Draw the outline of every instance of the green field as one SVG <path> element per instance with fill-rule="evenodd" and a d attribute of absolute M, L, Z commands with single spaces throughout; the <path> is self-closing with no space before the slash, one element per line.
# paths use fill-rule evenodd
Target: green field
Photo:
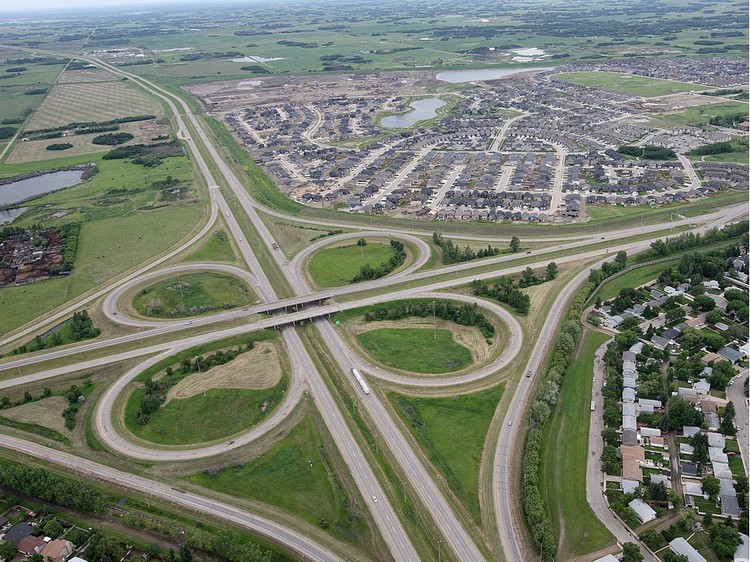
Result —
<path fill-rule="evenodd" d="M 662 273 L 665 269 L 676 266 L 678 262 L 665 262 L 662 263 L 641 267 L 617 277 L 605 283 L 598 292 L 599 297 L 604 301 L 614 298 L 622 288 L 635 288 L 654 280 Z"/>
<path fill-rule="evenodd" d="M 329 248 L 325 248 L 315 253 L 309 258 L 308 271 L 314 283 L 321 288 L 327 288 L 345 285 L 360 271 L 360 267 L 369 264 L 374 268 L 387 261 L 393 256 L 394 252 L 390 245 L 380 242 L 369 241 L 363 248 L 355 243 L 348 245 Z"/>
<path fill-rule="evenodd" d="M 360 345 L 378 361 L 387 366 L 418 373 L 447 373 L 459 370 L 472 363 L 472 355 L 468 349 L 454 341 L 450 330 L 440 329 L 435 331 L 435 337 L 433 337 L 433 330 L 428 328 L 382 328 L 359 333 L 356 337 Z"/>
<path fill-rule="evenodd" d="M 554 529 L 561 542 L 558 549 L 558 555 L 561 560 L 573 559 L 604 547 L 614 542 L 614 538 L 595 516 L 586 500 L 586 466 L 588 455 L 589 423 L 594 351 L 603 343 L 609 339 L 609 335 L 596 332 L 585 331 L 576 357 L 566 372 L 557 406 L 544 428 L 540 469 L 540 490 L 549 509 Z"/>
<path fill-rule="evenodd" d="M 609 72 L 578 72 L 554 75 L 554 79 L 565 82 L 569 82 L 585 86 L 634 95 L 647 98 L 661 96 L 673 93 L 706 89 L 698 85 L 655 78 Z"/>
<path fill-rule="evenodd" d="M 253 291 L 240 279 L 227 275 L 211 272 L 200 272 L 176 276 L 159 282 L 140 291 L 133 300 L 133 306 L 141 315 L 158 318 L 178 318 L 210 313 L 219 310 L 251 305 L 256 300 Z"/>
<path fill-rule="evenodd" d="M 365 522 L 357 509 L 352 509 L 353 500 L 348 495 L 332 465 L 331 459 L 312 418 L 307 416 L 283 440 L 249 463 L 226 468 L 213 477 L 205 472 L 186 477 L 191 482 L 233 496 L 256 500 L 281 508 L 313 525 L 322 527 L 335 536 L 352 543 L 363 543 L 367 540 L 369 533 Z"/>
<path fill-rule="evenodd" d="M 440 471 L 453 491 L 478 524 L 481 524 L 478 494 L 478 482 L 480 462 L 488 428 L 504 389 L 504 384 L 478 393 L 443 398 L 416 398 L 390 393 L 388 397 L 396 411 L 406 424 L 432 462 Z"/>
<path fill-rule="evenodd" d="M 137 424 L 136 418 L 143 392 L 140 388 L 135 390 L 128 400 L 125 417 L 126 426 L 133 434 L 149 442 L 166 445 L 183 445 L 210 442 L 229 437 L 248 429 L 269 415 L 280 402 L 283 396 L 282 392 L 287 384 L 287 378 L 283 377 L 281 383 L 273 388 L 261 390 L 233 389 L 209 389 L 204 394 L 182 399 L 174 399 L 151 415 L 149 421 L 146 425 Z M 260 406 L 269 401 L 272 405 L 263 412 Z"/>
<path fill-rule="evenodd" d="M 679 112 L 658 114 L 653 115 L 649 123 L 651 125 L 660 127 L 693 126 L 699 127 L 708 125 L 711 118 L 718 116 L 723 116 L 732 115 L 740 113 L 748 114 L 748 106 L 747 102 L 739 102 L 725 101 L 717 97 L 717 103 L 706 105 L 691 107 Z"/>
<path fill-rule="evenodd" d="M 196 251 L 185 259 L 185 261 L 204 262 L 236 262 L 236 257 L 228 237 L 224 230 L 220 230 L 213 233 L 207 241 Z"/>

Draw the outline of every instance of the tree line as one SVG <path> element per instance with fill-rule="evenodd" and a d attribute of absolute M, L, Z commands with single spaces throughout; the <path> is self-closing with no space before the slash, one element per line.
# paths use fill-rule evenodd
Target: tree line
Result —
<path fill-rule="evenodd" d="M 475 295 L 491 298 L 503 303 L 509 304 L 514 310 L 520 314 L 526 314 L 530 306 L 530 297 L 514 285 L 513 279 L 509 277 L 502 277 L 494 283 L 486 283 L 481 280 L 476 280 L 472 281 L 472 289 Z"/>
<path fill-rule="evenodd" d="M 501 251 L 498 247 L 493 247 L 488 244 L 487 248 L 483 248 L 475 252 L 468 244 L 464 249 L 461 249 L 449 239 L 445 240 L 440 233 L 433 232 L 433 241 L 442 251 L 442 259 L 444 264 L 460 263 L 477 259 L 499 255 Z"/>
<path fill-rule="evenodd" d="M 458 305 L 448 301 L 437 300 L 432 302 L 428 301 L 409 302 L 405 301 L 390 304 L 378 305 L 373 309 L 366 312 L 364 317 L 366 322 L 382 320 L 398 320 L 408 317 L 425 317 L 432 316 L 461 325 L 478 327 L 486 338 L 493 337 L 495 330 L 493 324 L 488 320 L 475 303 L 466 303 Z"/>
<path fill-rule="evenodd" d="M 658 239 L 651 243 L 650 255 L 665 256 L 682 250 L 694 248 L 737 237 L 742 237 L 742 241 L 743 245 L 747 246 L 748 230 L 750 226 L 750 222 L 746 220 L 734 224 L 728 225 L 720 229 L 711 229 L 704 234 L 689 232 L 665 239 Z"/>

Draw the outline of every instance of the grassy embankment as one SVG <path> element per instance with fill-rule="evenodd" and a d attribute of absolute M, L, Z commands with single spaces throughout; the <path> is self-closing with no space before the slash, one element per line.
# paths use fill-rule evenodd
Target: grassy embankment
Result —
<path fill-rule="evenodd" d="M 388 397 L 392 405 L 433 465 L 438 469 L 450 488 L 477 523 L 481 525 L 478 491 L 479 469 L 487 431 L 498 403 L 506 386 L 503 384 L 478 393 L 439 398 L 421 398 L 390 393 Z"/>
<path fill-rule="evenodd" d="M 559 556 L 561 560 L 572 559 L 604 547 L 613 542 L 613 537 L 595 516 L 586 499 L 586 465 L 588 458 L 588 448 L 590 408 L 594 351 L 610 337 L 599 332 L 585 331 L 575 357 L 564 378 L 556 408 L 544 429 L 540 470 L 540 489 L 550 513 L 556 535 L 560 537 Z"/>

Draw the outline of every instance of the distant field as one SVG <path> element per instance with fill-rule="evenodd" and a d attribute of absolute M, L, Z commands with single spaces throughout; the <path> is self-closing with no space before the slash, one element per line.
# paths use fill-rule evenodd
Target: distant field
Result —
<path fill-rule="evenodd" d="M 152 98 L 120 81 L 114 82 L 99 82 L 68 84 L 58 84 L 53 87 L 41 105 L 35 112 L 27 126 L 28 130 L 58 127 L 74 122 L 99 122 L 116 118 L 147 114 L 162 115 L 163 110 L 160 104 Z"/>
<path fill-rule="evenodd" d="M 354 242 L 348 245 L 322 249 L 311 256 L 309 260 L 308 270 L 312 279 L 317 286 L 324 288 L 346 285 L 351 278 L 358 274 L 362 266 L 369 264 L 374 268 L 387 261 L 395 254 L 389 244 L 379 242 L 369 241 L 364 247 L 360 247 Z"/>
<path fill-rule="evenodd" d="M 730 115 L 741 113 L 748 115 L 748 102 L 719 101 L 717 103 L 688 108 L 680 112 L 656 114 L 652 116 L 650 123 L 651 125 L 663 127 L 671 127 L 684 125 L 695 126 L 700 126 L 707 125 L 712 117 Z"/>
<path fill-rule="evenodd" d="M 434 339 L 432 329 L 424 328 L 383 328 L 363 332 L 357 335 L 357 340 L 367 352 L 384 365 L 419 373 L 446 373 L 459 370 L 472 362 L 472 354 L 468 349 L 454 341 L 452 333 L 448 330 L 442 329 L 436 330 Z"/>
<path fill-rule="evenodd" d="M 695 84 L 691 84 L 654 78 L 606 72 L 580 72 L 578 73 L 567 73 L 555 75 L 554 79 L 571 83 L 644 97 L 654 97 L 666 95 L 672 93 L 695 90 L 708 89 Z"/>

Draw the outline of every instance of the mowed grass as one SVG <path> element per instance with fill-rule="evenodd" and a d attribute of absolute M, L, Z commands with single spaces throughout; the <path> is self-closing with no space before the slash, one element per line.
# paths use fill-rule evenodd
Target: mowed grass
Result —
<path fill-rule="evenodd" d="M 187 234 L 198 221 L 203 209 L 200 205 L 167 207 L 147 212 L 86 223 L 82 226 L 78 252 L 73 272 L 68 276 L 21 286 L 5 287 L 0 290 L 0 334 L 6 333 L 59 306 L 101 283 L 108 281 L 137 264 L 167 249 Z"/>
<path fill-rule="evenodd" d="M 451 331 L 443 329 L 436 330 L 433 338 L 433 330 L 428 328 L 382 328 L 359 333 L 356 338 L 360 345 L 379 362 L 387 366 L 418 373 L 447 373 L 459 370 L 472 363 L 473 357 L 468 349 L 454 341 Z"/>
<path fill-rule="evenodd" d="M 147 425 L 139 425 L 136 420 L 137 414 L 143 394 L 143 388 L 136 389 L 128 400 L 125 417 L 126 427 L 134 434 L 144 440 L 163 445 L 180 445 L 204 443 L 232 436 L 255 425 L 272 412 L 283 396 L 280 392 L 286 387 L 287 377 L 283 377 L 281 383 L 273 388 L 261 390 L 233 389 L 210 389 L 203 394 L 183 399 L 175 399 L 151 414 Z M 263 412 L 263 404 L 269 404 Z"/>
<path fill-rule="evenodd" d="M 480 463 L 488 428 L 504 389 L 504 384 L 478 393 L 444 398 L 417 398 L 391 393 L 388 397 L 397 413 L 401 416 L 424 451 L 441 473 L 452 490 L 479 525 L 481 521 L 478 494 L 478 480 Z"/>
<path fill-rule="evenodd" d="M 163 108 L 156 100 L 122 81 L 105 81 L 103 82 L 75 83 L 59 83 L 53 86 L 45 99 L 32 116 L 26 128 L 30 130 L 63 126 L 73 122 L 106 121 L 111 119 L 146 114 L 163 115 Z"/>
<path fill-rule="evenodd" d="M 563 382 L 557 407 L 544 428 L 540 474 L 540 490 L 549 509 L 554 529 L 561 542 L 558 547 L 559 560 L 570 560 L 614 543 L 614 538 L 595 516 L 586 499 L 586 466 L 588 458 L 588 448 L 590 409 L 594 351 L 610 337 L 599 332 L 585 331 L 576 357 L 567 371 Z"/>
<path fill-rule="evenodd" d="M 672 267 L 676 267 L 679 262 L 666 262 L 662 263 L 641 267 L 613 279 L 604 284 L 598 293 L 603 302 L 616 296 L 621 289 L 631 287 L 635 288 L 654 280 L 666 269 Z"/>
<path fill-rule="evenodd" d="M 709 87 L 703 87 L 699 85 L 648 77 L 622 74 L 611 72 L 579 72 L 559 74 L 552 77 L 556 80 L 578 84 L 585 86 L 597 88 L 634 95 L 647 98 L 661 96 L 672 93 L 689 91 L 694 90 L 709 89 Z"/>
<path fill-rule="evenodd" d="M 199 272 L 169 278 L 149 286 L 137 294 L 133 301 L 134 307 L 141 315 L 158 318 L 177 318 L 209 313 L 221 309 L 229 309 L 252 304 L 256 296 L 243 281 L 231 276 L 213 272 Z"/>
<path fill-rule="evenodd" d="M 363 248 L 354 243 L 349 245 L 323 249 L 313 254 L 309 259 L 308 270 L 313 281 L 318 287 L 327 288 L 341 286 L 347 284 L 354 276 L 358 274 L 362 266 L 369 264 L 374 268 L 378 267 L 381 263 L 388 261 L 394 254 L 390 244 L 369 241 Z"/>
<path fill-rule="evenodd" d="M 185 261 L 202 262 L 235 262 L 237 258 L 233 250 L 227 234 L 224 230 L 220 230 L 213 233 L 205 244 L 192 254 L 185 259 Z"/>
<path fill-rule="evenodd" d="M 354 502 L 347 496 L 335 471 L 314 421 L 308 415 L 282 441 L 273 446 L 261 456 L 246 464 L 226 468 L 214 477 L 204 472 L 185 477 L 188 481 L 228 495 L 255 500 L 278 507 L 316 526 L 327 528 L 332 534 L 350 542 L 362 542 L 368 532 L 364 522 L 350 507 Z"/>

